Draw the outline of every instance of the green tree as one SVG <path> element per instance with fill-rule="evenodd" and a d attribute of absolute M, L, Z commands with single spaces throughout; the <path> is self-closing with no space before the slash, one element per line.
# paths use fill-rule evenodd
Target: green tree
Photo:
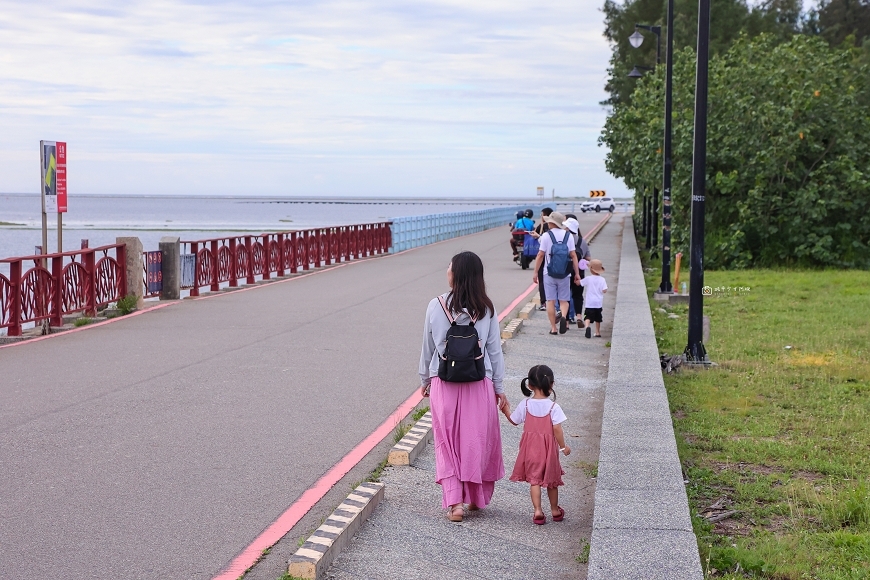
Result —
<path fill-rule="evenodd" d="M 855 44 L 860 45 L 870 40 L 870 0 L 822 0 L 816 9 L 811 12 L 807 28 L 813 33 L 819 34 L 833 46 L 841 45 L 848 40 L 849 44 Z"/>
<path fill-rule="evenodd" d="M 610 96 L 602 104 L 615 106 L 621 103 L 629 103 L 636 81 L 627 77 L 634 65 L 652 67 L 655 63 L 656 51 L 654 34 L 645 33 L 648 38 L 639 49 L 634 49 L 628 41 L 636 23 L 662 25 L 662 59 L 665 59 L 666 19 L 667 0 L 630 0 L 620 3 L 615 0 L 605 0 L 603 10 L 605 17 L 605 36 L 611 44 L 612 54 L 608 70 L 608 79 L 605 87 Z M 718 0 L 711 6 L 711 55 L 724 53 L 743 33 L 752 36 L 768 32 L 784 42 L 802 28 L 800 0 L 772 0 L 757 6 L 750 7 L 745 0 Z M 675 0 L 674 46 L 676 50 L 688 47 L 694 49 L 697 41 L 697 0 Z"/>
<path fill-rule="evenodd" d="M 870 96 L 870 67 L 860 57 L 862 50 L 848 47 L 831 48 L 820 38 L 797 36 L 785 44 L 771 34 L 751 39 L 743 36 L 728 52 L 710 59 L 707 179 L 707 215 L 706 262 L 711 267 L 744 267 L 756 265 L 821 265 L 870 268 L 870 114 L 866 105 Z M 600 142 L 610 148 L 607 169 L 635 190 L 660 183 L 663 95 L 662 70 L 640 80 L 630 105 L 619 105 L 606 123 Z M 673 247 L 678 251 L 688 249 L 695 60 L 693 51 L 683 49 L 675 56 L 674 99 Z"/>

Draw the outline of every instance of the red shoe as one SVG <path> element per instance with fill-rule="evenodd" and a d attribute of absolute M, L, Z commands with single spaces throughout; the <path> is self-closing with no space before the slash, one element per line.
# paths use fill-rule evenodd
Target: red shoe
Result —
<path fill-rule="evenodd" d="M 552 516 L 552 521 L 556 522 L 560 522 L 563 521 L 565 513 L 564 509 L 559 506 L 558 508 L 560 512 L 558 516 Z"/>
<path fill-rule="evenodd" d="M 546 517 L 543 515 L 539 516 L 534 516 L 533 519 L 533 523 L 537 525 L 544 525 L 546 522 Z"/>

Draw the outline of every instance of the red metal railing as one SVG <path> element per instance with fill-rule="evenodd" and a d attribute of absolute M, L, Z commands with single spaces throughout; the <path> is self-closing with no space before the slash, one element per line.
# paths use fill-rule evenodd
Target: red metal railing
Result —
<path fill-rule="evenodd" d="M 196 255 L 196 268 L 193 282 L 184 286 L 190 288 L 190 296 L 198 296 L 200 287 L 209 286 L 211 291 L 217 291 L 222 283 L 228 283 L 230 287 L 237 287 L 240 280 L 248 284 L 254 283 L 256 275 L 268 280 L 274 274 L 279 276 L 330 264 L 387 252 L 391 245 L 390 221 L 370 224 L 319 228 L 314 229 L 192 241 L 182 241 L 182 252 Z"/>
<path fill-rule="evenodd" d="M 44 255 L 35 255 L 2 259 L 0 263 L 9 264 L 10 277 L 0 274 L 0 328 L 7 327 L 9 336 L 21 336 L 22 324 L 49 319 L 52 326 L 63 326 L 63 315 L 80 311 L 92 316 L 96 314 L 96 309 L 122 298 L 126 292 L 126 245 L 114 244 L 96 248 Z"/>

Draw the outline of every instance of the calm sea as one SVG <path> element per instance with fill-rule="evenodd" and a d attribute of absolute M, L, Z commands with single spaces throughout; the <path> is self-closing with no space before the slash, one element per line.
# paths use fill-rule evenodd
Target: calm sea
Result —
<path fill-rule="evenodd" d="M 63 243 L 65 252 L 80 248 L 82 239 L 87 239 L 91 248 L 113 243 L 118 236 L 139 236 L 145 250 L 156 250 L 160 238 L 165 235 L 179 236 L 183 240 L 196 240 L 231 235 L 383 221 L 396 217 L 471 210 L 504 205 L 523 204 L 522 200 L 485 200 L 355 199 L 351 198 L 322 201 L 243 197 L 163 196 L 70 196 L 68 213 L 63 216 Z M 0 258 L 34 254 L 34 247 L 41 244 L 41 202 L 38 194 L 28 195 L 0 194 Z M 56 215 L 48 215 L 49 251 L 57 252 Z"/>

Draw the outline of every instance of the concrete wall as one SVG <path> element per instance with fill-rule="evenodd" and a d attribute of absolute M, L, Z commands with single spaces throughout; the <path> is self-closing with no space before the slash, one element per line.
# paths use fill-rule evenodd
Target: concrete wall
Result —
<path fill-rule="evenodd" d="M 633 229 L 627 226 L 624 231 L 608 378 L 605 397 L 588 576 L 589 580 L 700 580 L 703 575 L 695 536 L 692 530 L 685 487 L 678 455 L 666 391 L 664 386 L 648 298 Z"/>
<path fill-rule="evenodd" d="M 392 246 L 389 252 L 393 253 L 497 227 L 506 227 L 516 221 L 516 212 L 529 208 L 533 209 L 535 213 L 534 219 L 538 219 L 540 211 L 546 205 L 524 205 L 503 207 L 463 212 L 434 214 L 419 216 L 393 218 L 391 227 L 392 235 Z"/>

